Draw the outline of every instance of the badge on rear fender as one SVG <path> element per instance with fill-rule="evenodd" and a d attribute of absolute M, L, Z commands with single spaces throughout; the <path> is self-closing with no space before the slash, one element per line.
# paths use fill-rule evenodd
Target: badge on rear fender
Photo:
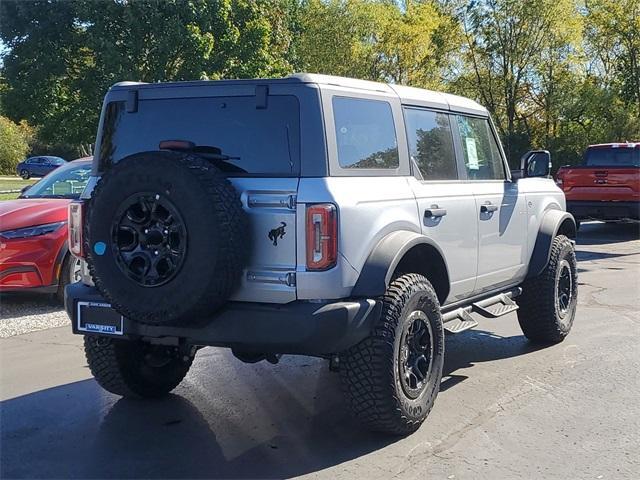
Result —
<path fill-rule="evenodd" d="M 286 233 L 285 228 L 288 225 L 284 222 L 280 222 L 282 225 L 269 231 L 268 238 L 272 241 L 274 246 L 277 246 L 277 242 L 278 238 L 282 239 Z"/>

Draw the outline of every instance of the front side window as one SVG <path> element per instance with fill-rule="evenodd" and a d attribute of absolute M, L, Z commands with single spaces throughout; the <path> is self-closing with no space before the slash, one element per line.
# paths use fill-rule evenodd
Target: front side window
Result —
<path fill-rule="evenodd" d="M 501 158 L 499 149 L 494 136 L 491 131 L 489 123 L 487 119 L 457 115 L 456 117 L 461 138 L 464 155 L 464 162 L 469 180 L 491 180 L 495 179 L 504 180 L 505 176 L 504 166 Z"/>
<path fill-rule="evenodd" d="M 335 96 L 333 100 L 333 108 L 339 164 L 342 168 L 351 169 L 393 169 L 398 168 L 399 162 L 396 133 L 390 104 L 385 101 L 350 98 Z"/>
<path fill-rule="evenodd" d="M 409 144 L 410 155 L 412 162 L 419 170 L 423 180 L 458 180 L 458 175 L 449 115 L 443 113 L 414 108 L 404 108 L 405 119 Z"/>

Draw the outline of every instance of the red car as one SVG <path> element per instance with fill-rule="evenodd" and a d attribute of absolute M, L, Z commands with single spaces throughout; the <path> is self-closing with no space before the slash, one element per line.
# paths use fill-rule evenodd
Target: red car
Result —
<path fill-rule="evenodd" d="M 607 221 L 640 220 L 640 142 L 627 142 L 593 145 L 588 147 L 582 165 L 561 167 L 557 173 L 556 182 L 564 191 L 567 203 L 567 209 L 578 221 L 590 219 Z"/>
<path fill-rule="evenodd" d="M 70 201 L 79 197 L 89 178 L 91 169 L 91 159 L 81 159 L 69 163 L 57 169 L 23 192 L 19 199 L 0 202 L 0 292 L 30 291 L 56 294 L 62 300 L 64 285 L 79 280 L 80 262 L 69 254 L 67 240 L 67 211 Z"/>

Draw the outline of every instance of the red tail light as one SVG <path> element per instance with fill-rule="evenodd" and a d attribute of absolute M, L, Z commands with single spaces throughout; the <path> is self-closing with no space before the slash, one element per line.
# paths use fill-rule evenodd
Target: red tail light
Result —
<path fill-rule="evenodd" d="M 321 271 L 329 269 L 335 266 L 337 258 L 337 216 L 336 207 L 331 204 L 316 204 L 307 207 L 306 216 L 306 262 L 307 270 Z"/>
<path fill-rule="evenodd" d="M 74 201 L 69 204 L 68 215 L 68 234 L 69 250 L 75 257 L 84 258 L 83 237 L 84 209 L 84 201 Z"/>

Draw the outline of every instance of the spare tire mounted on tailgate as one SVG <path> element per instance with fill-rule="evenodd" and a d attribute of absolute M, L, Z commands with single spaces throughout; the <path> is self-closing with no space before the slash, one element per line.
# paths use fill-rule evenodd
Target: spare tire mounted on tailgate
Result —
<path fill-rule="evenodd" d="M 96 286 L 117 311 L 126 317 L 139 322 L 151 324 L 185 324 L 199 320 L 222 306 L 238 285 L 246 259 L 247 220 L 237 193 L 231 184 L 213 164 L 195 155 L 165 151 L 135 154 L 117 163 L 103 175 L 92 195 L 86 225 L 87 261 Z"/>

